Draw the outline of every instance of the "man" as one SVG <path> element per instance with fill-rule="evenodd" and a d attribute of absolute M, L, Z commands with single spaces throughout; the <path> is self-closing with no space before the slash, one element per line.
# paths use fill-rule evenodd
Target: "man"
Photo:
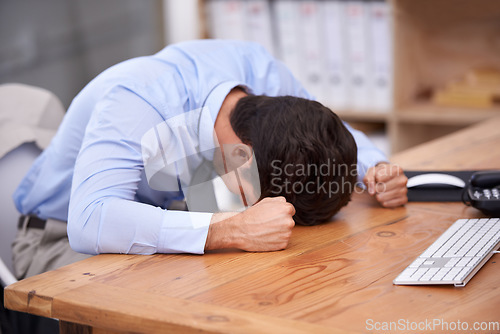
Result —
<path fill-rule="evenodd" d="M 327 220 L 349 200 L 356 177 L 363 179 L 369 191 L 383 206 L 392 207 L 406 203 L 406 179 L 399 168 L 388 163 L 386 157 L 370 143 L 364 135 L 344 124 L 326 108 L 314 101 L 283 64 L 270 56 L 261 46 L 251 42 L 203 40 L 172 45 L 152 56 L 133 59 L 111 67 L 89 83 L 73 101 L 53 141 L 36 162 L 13 196 L 18 209 L 26 218 L 14 246 L 17 277 L 29 276 L 78 259 L 67 255 L 66 222 L 71 247 L 78 252 L 90 254 L 107 253 L 202 253 L 206 250 L 232 248 L 250 251 L 275 251 L 287 246 L 295 221 L 304 224 L 315 224 Z M 234 175 L 224 180 L 234 193 L 255 193 L 243 212 L 210 213 L 169 210 L 177 200 L 181 200 L 204 162 L 220 161 L 218 174 Z M 238 167 L 257 164 L 260 182 L 244 186 L 253 177 L 244 177 L 246 168 L 237 174 Z M 45 222 L 43 231 L 31 236 L 31 220 Z M 310 181 L 329 184 L 316 191 Z M 316 166 L 312 176 L 303 169 Z M 323 164 L 332 170 L 323 173 L 320 168 Z M 300 184 L 310 187 L 298 192 Z M 61 247 L 51 246 L 57 241 Z"/>

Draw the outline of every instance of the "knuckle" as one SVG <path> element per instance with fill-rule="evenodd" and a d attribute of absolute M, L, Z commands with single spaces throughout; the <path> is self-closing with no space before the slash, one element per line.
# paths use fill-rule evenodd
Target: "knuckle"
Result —
<path fill-rule="evenodd" d="M 399 185 L 402 187 L 406 187 L 408 179 L 406 178 L 408 177 L 400 177 L 399 180 Z"/>
<path fill-rule="evenodd" d="M 284 233 L 290 233 L 292 228 L 293 228 L 294 224 L 293 219 L 286 218 L 281 221 L 282 231 Z"/>

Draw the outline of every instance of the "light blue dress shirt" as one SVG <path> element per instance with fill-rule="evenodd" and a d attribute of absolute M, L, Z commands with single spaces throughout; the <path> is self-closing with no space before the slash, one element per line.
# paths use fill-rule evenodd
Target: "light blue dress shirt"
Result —
<path fill-rule="evenodd" d="M 76 251 L 90 254 L 107 253 L 203 253 L 212 213 L 202 213 L 166 210 L 170 203 L 183 197 L 181 190 L 168 192 L 153 190 L 146 180 L 141 150 L 141 139 L 149 130 L 171 118 L 198 109 L 199 121 L 188 126 L 182 138 L 184 147 L 191 146 L 199 152 L 208 152 L 214 145 L 213 133 L 214 122 L 224 99 L 231 89 L 238 85 L 246 86 L 251 93 L 273 96 L 290 95 L 313 99 L 280 61 L 276 60 L 259 45 L 251 42 L 203 40 L 186 42 L 169 46 L 152 56 L 135 58 L 116 65 L 103 72 L 87 85 L 74 99 L 53 141 L 36 161 L 14 194 L 14 202 L 22 214 L 34 214 L 44 219 L 51 218 L 68 221 L 68 234 L 71 246 Z M 357 143 L 360 177 L 370 167 L 387 158 L 362 133 L 349 127 Z"/>

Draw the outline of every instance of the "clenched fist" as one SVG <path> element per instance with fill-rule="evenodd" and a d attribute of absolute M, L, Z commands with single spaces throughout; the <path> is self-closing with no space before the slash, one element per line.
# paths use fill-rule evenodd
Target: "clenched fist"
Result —
<path fill-rule="evenodd" d="M 295 214 L 295 208 L 282 197 L 277 197 L 273 198 L 265 198 L 243 212 L 236 214 L 215 214 L 212 219 L 207 238 L 205 249 L 237 248 L 248 251 L 274 251 L 283 249 L 287 247 L 294 225 L 293 215 Z"/>
<path fill-rule="evenodd" d="M 408 202 L 407 193 L 407 177 L 405 176 L 401 167 L 397 165 L 388 163 L 380 163 L 375 166 L 370 168 L 365 175 L 363 182 L 364 182 L 370 195 L 374 196 L 381 205 L 385 207 L 395 207 L 403 205 Z"/>

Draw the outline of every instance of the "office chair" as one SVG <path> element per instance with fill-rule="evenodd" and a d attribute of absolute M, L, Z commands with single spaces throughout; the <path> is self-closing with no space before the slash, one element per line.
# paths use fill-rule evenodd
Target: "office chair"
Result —
<path fill-rule="evenodd" d="M 0 159 L 0 231 L 0 279 L 5 286 L 15 282 L 16 280 L 12 274 L 12 261 L 11 244 L 15 237 L 17 230 L 17 223 L 20 214 L 15 207 L 12 197 L 13 193 L 33 162 L 42 151 L 32 142 L 30 143 L 25 143 L 8 153 Z"/>
<path fill-rule="evenodd" d="M 64 116 L 64 109 L 61 102 L 53 93 L 41 88 L 20 84 L 2 84 L 0 88 L 0 279 L 2 287 L 14 283 L 16 279 L 13 274 L 11 245 L 17 231 L 17 223 L 20 215 L 14 205 L 12 197 L 13 193 L 35 159 L 50 142 Z"/>

